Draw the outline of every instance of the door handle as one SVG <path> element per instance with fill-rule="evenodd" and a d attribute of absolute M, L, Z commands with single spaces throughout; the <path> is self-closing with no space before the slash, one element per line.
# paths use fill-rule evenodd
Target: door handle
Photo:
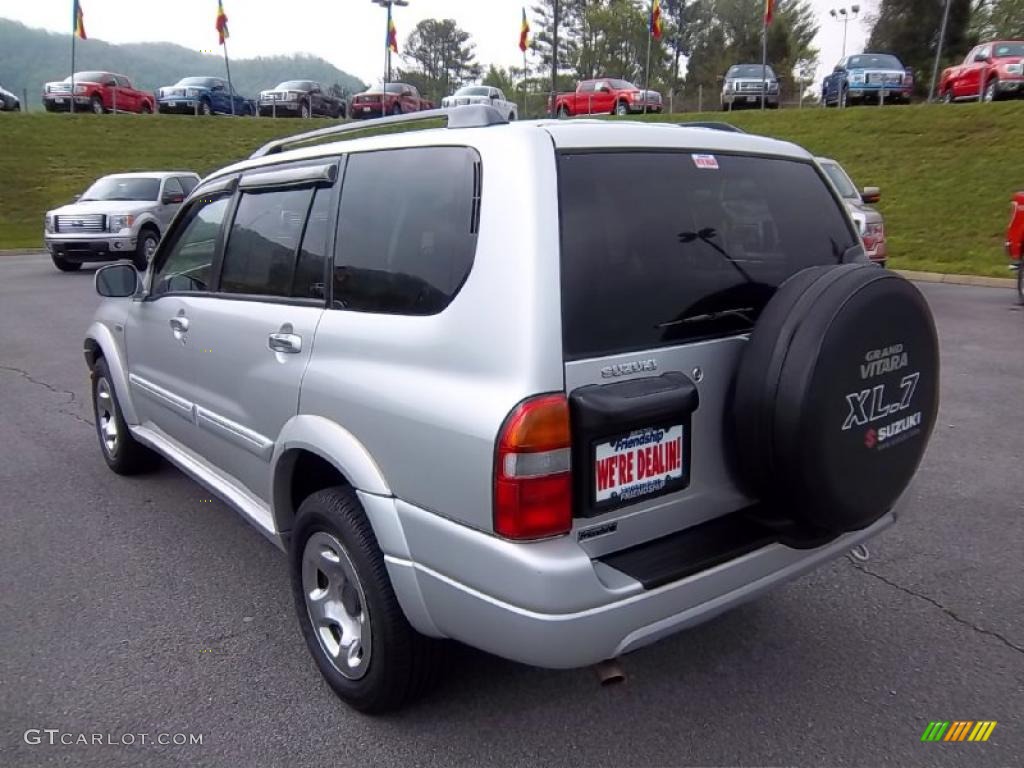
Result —
<path fill-rule="evenodd" d="M 175 333 L 180 333 L 182 334 L 188 331 L 189 325 L 189 321 L 187 317 L 181 316 L 176 316 L 169 319 L 170 326 Z"/>
<path fill-rule="evenodd" d="M 275 352 L 295 354 L 300 353 L 302 349 L 302 341 L 301 337 L 295 334 L 287 333 L 273 333 L 269 335 L 268 344 L 269 349 Z"/>

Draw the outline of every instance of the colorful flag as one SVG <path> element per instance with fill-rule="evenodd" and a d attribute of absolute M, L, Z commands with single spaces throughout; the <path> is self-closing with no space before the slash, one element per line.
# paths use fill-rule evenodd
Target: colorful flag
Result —
<path fill-rule="evenodd" d="M 218 0 L 218 9 L 215 26 L 219 34 L 219 44 L 224 45 L 226 39 L 229 38 L 228 22 L 228 18 L 223 8 L 222 0 Z"/>
<path fill-rule="evenodd" d="M 775 0 L 765 0 L 764 24 L 767 25 L 772 23 L 775 4 Z"/>
<path fill-rule="evenodd" d="M 528 50 L 530 28 L 525 10 L 525 6 L 522 10 L 522 18 L 519 42 L 519 49 L 524 53 Z"/>
<path fill-rule="evenodd" d="M 78 0 L 74 0 L 73 5 L 73 35 L 83 40 L 88 39 L 84 25 L 84 14 Z"/>
<path fill-rule="evenodd" d="M 661 11 L 661 0 L 653 0 L 651 9 L 650 24 L 650 32 L 655 40 L 660 40 L 663 33 L 663 21 Z"/>
<path fill-rule="evenodd" d="M 398 49 L 397 30 L 393 19 L 389 21 L 387 39 L 386 43 L 388 48 L 394 53 L 398 53 Z"/>

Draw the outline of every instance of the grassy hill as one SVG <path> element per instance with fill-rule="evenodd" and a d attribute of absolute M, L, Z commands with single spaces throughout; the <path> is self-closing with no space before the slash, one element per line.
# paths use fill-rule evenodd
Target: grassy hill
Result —
<path fill-rule="evenodd" d="M 150 90 L 175 83 L 183 76 L 224 75 L 224 62 L 218 51 L 208 54 L 170 43 L 110 44 L 96 38 L 77 42 L 76 65 L 77 70 L 109 70 L 129 76 L 137 87 Z M 41 93 L 44 82 L 64 79 L 69 74 L 70 36 L 28 27 L 20 23 L 0 18 L 0 84 L 20 96 L 27 89 L 30 109 L 42 109 Z M 338 69 L 322 58 L 300 54 L 296 55 L 231 60 L 232 82 L 237 92 L 248 97 L 287 79 L 309 78 L 329 86 L 336 83 L 349 92 L 358 92 L 365 86 L 358 78 Z"/>
<path fill-rule="evenodd" d="M 1024 101 L 981 105 L 852 108 L 844 111 L 815 109 L 736 113 L 728 118 L 746 130 L 793 141 L 816 153 L 838 159 L 859 185 L 877 185 L 883 190 L 880 207 L 886 219 L 892 265 L 901 268 L 1007 276 L 1003 245 L 1011 192 L 1024 186 L 1024 146 L 1018 131 L 1024 120 Z M 176 117 L 172 116 L 0 114 L 0 248 L 40 247 L 44 211 L 67 201 L 99 175 L 120 171 L 172 168 L 192 169 L 202 174 L 246 156 L 266 140 L 328 123 L 324 121 Z M 676 115 L 675 120 L 720 118 L 721 114 Z"/>

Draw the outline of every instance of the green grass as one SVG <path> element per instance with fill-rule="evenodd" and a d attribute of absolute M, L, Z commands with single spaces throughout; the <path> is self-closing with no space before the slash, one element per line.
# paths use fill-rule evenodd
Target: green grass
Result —
<path fill-rule="evenodd" d="M 860 186 L 875 185 L 882 188 L 881 211 L 885 214 L 892 266 L 906 269 L 1007 276 L 1003 245 L 1011 192 L 1024 186 L 1024 145 L 1019 132 L 1024 120 L 1024 101 L 983 105 L 925 106 L 825 110 L 818 108 L 676 115 L 657 118 L 677 121 L 724 118 L 747 131 L 793 141 L 816 153 L 838 159 Z M 98 176 L 122 170 L 187 169 L 203 174 L 243 158 L 266 141 L 290 133 L 329 124 L 325 121 L 135 116 L 54 115 L 38 113 L 0 115 L 0 248 L 41 247 L 43 212 L 68 201 Z"/>

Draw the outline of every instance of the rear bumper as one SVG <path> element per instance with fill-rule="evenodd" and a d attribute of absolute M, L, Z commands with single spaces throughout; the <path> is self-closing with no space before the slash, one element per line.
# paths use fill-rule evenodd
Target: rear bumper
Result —
<path fill-rule="evenodd" d="M 64 237 L 47 235 L 44 239 L 47 250 L 52 254 L 68 260 L 81 262 L 118 260 L 130 257 L 136 249 L 136 238 L 132 236 L 105 235 L 92 238 L 68 236 Z"/>
<path fill-rule="evenodd" d="M 633 651 L 685 628 L 696 625 L 834 558 L 885 529 L 896 520 L 891 511 L 867 529 L 844 535 L 815 549 L 797 549 L 773 543 L 673 582 L 647 590 L 639 581 L 604 563 L 590 559 L 571 537 L 526 544 L 511 543 L 457 524 L 403 502 L 360 494 L 385 553 L 385 561 L 397 596 L 410 622 L 420 631 L 434 636 L 449 637 L 511 660 L 547 668 L 570 668 L 584 666 Z"/>
<path fill-rule="evenodd" d="M 382 106 L 379 104 L 354 104 L 349 107 L 349 116 L 353 119 L 365 119 L 369 118 L 380 117 L 384 114 Z"/>

